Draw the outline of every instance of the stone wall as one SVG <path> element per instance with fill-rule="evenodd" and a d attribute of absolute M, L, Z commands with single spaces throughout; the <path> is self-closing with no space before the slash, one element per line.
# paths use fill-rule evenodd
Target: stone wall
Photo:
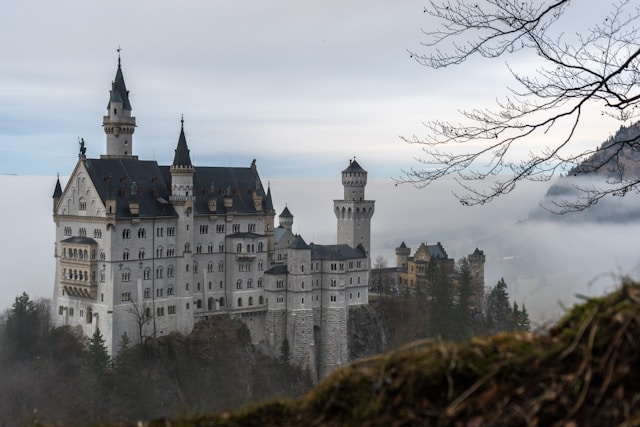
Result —
<path fill-rule="evenodd" d="M 348 325 L 347 334 L 349 353 L 349 360 L 352 361 L 362 357 L 377 354 L 386 351 L 387 345 L 388 331 L 386 325 L 370 305 L 349 306 L 348 317 Z"/>

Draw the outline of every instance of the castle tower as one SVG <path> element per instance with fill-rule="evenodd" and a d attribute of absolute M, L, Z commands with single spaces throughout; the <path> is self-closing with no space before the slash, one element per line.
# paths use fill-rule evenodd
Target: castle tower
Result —
<path fill-rule="evenodd" d="M 279 225 L 286 229 L 290 231 L 292 231 L 292 227 L 294 218 L 290 211 L 289 211 L 288 207 L 285 206 L 284 210 L 282 212 L 279 216 Z"/>
<path fill-rule="evenodd" d="M 287 316 L 286 334 L 290 347 L 291 361 L 296 365 L 310 370 L 312 378 L 316 378 L 316 367 L 314 333 L 311 261 L 311 249 L 299 234 L 287 249 L 287 267 L 289 274 L 287 286 Z"/>
<path fill-rule="evenodd" d="M 192 302 L 193 282 L 194 278 L 193 265 L 193 238 L 194 220 L 193 213 L 195 200 L 193 179 L 195 171 L 191 161 L 184 131 L 184 119 L 181 119 L 181 130 L 173 162 L 170 167 L 171 181 L 171 190 L 170 201 L 178 215 L 176 230 L 176 256 L 177 272 L 176 295 L 178 311 L 176 330 L 187 333 L 192 330 L 194 322 L 192 312 L 186 309 Z"/>
<path fill-rule="evenodd" d="M 265 209 L 267 214 L 265 221 L 265 234 L 267 237 L 267 242 L 268 259 L 270 263 L 273 259 L 275 248 L 275 239 L 274 235 L 275 231 L 275 210 L 273 204 L 270 186 L 269 183 L 265 201 Z"/>
<path fill-rule="evenodd" d="M 474 291 L 474 304 L 478 311 L 482 309 L 484 302 L 484 289 L 485 285 L 484 278 L 484 266 L 486 259 L 483 251 L 476 248 L 475 251 L 467 256 L 469 263 L 471 277 L 471 281 Z"/>
<path fill-rule="evenodd" d="M 103 127 L 107 137 L 106 146 L 106 155 L 100 156 L 104 158 L 122 157 L 129 158 L 133 157 L 133 135 L 136 126 L 135 119 L 131 114 L 132 108 L 129 99 L 129 93 L 126 87 L 121 67 L 120 57 L 118 57 L 118 66 L 115 78 L 112 84 L 109 101 L 107 107 L 107 115 L 103 117 Z"/>
<path fill-rule="evenodd" d="M 399 247 L 397 247 L 395 251 L 396 255 L 396 266 L 399 268 L 407 268 L 408 264 L 408 259 L 412 250 L 408 247 L 407 247 L 404 240 Z"/>
<path fill-rule="evenodd" d="M 365 200 L 365 189 L 367 182 L 367 173 L 355 160 L 350 160 L 350 164 L 346 169 L 342 171 L 342 182 L 344 189 L 344 196 L 343 200 L 334 200 L 334 211 L 337 218 L 337 244 L 347 244 L 355 249 L 359 244 L 363 246 L 369 258 L 371 246 L 370 243 L 371 223 L 371 219 L 374 213 L 374 206 L 375 202 L 371 200 Z"/>

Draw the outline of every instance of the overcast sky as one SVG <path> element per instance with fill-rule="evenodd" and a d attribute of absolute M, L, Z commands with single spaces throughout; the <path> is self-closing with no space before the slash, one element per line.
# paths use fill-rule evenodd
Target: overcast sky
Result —
<path fill-rule="evenodd" d="M 163 1 L 115 1 L 106 2 L 28 0 L 4 4 L 0 40 L 0 174 L 68 174 L 76 163 L 79 136 L 86 140 L 88 156 L 95 157 L 104 152 L 105 138 L 101 125 L 117 63 L 117 49 L 120 45 L 125 79 L 138 126 L 134 138 L 134 152 L 144 159 L 155 159 L 164 164 L 171 162 L 179 131 L 180 117 L 184 113 L 187 138 L 196 165 L 247 165 L 256 157 L 262 178 L 305 178 L 332 177 L 337 165 L 356 155 L 373 178 L 392 178 L 414 165 L 413 158 L 420 155 L 419 147 L 404 144 L 398 136 L 423 135 L 422 121 L 455 116 L 458 108 L 485 107 L 507 93 L 505 87 L 510 81 L 503 60 L 473 62 L 462 67 L 437 71 L 424 68 L 411 59 L 408 50 L 421 51 L 422 31 L 435 25 L 423 11 L 425 0 L 385 0 Z M 589 147 L 609 135 L 611 129 L 601 127 L 594 133 L 587 123 L 577 139 L 585 139 Z M 519 57 L 513 65 L 527 67 L 527 58 Z"/>

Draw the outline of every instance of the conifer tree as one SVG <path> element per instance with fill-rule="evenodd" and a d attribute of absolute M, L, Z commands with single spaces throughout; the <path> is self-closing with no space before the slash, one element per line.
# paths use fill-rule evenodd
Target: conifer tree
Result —
<path fill-rule="evenodd" d="M 97 327 L 89 342 L 86 355 L 89 369 L 96 374 L 101 375 L 107 372 L 111 364 L 111 359 L 109 355 L 105 344 L 105 340 L 100 331 Z"/>
<path fill-rule="evenodd" d="M 506 331 L 512 331 L 514 326 L 513 317 L 513 311 L 509 302 L 509 297 L 506 283 L 502 277 L 488 295 L 486 306 L 486 322 L 489 333 L 494 333 Z"/>
<path fill-rule="evenodd" d="M 448 340 L 455 339 L 454 328 L 453 297 L 451 289 L 451 282 L 442 263 L 431 260 L 427 267 L 427 301 L 428 315 L 427 336 L 433 338 Z"/>
<path fill-rule="evenodd" d="M 38 340 L 38 335 L 40 331 L 39 316 L 35 302 L 31 300 L 28 294 L 23 292 L 22 295 L 17 296 L 14 303 L 9 311 L 6 321 L 5 328 L 4 352 L 8 358 L 16 360 L 19 359 L 23 360 L 34 356 Z"/>
<path fill-rule="evenodd" d="M 467 258 L 461 258 L 459 266 L 460 280 L 458 290 L 457 301 L 454 307 L 454 314 L 453 318 L 455 331 L 454 339 L 462 341 L 469 339 L 473 335 L 472 314 L 471 304 L 474 292 L 471 282 L 471 273 L 469 264 Z"/>
<path fill-rule="evenodd" d="M 527 332 L 531 330 L 531 326 L 529 317 L 528 313 L 524 304 L 523 304 L 521 309 L 518 309 L 517 303 L 514 301 L 514 311 L 513 315 L 514 321 L 514 330 L 519 331 L 523 331 Z"/>

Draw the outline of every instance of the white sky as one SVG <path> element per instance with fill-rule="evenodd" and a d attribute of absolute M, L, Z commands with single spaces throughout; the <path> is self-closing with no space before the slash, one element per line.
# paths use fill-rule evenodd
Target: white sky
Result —
<path fill-rule="evenodd" d="M 456 117 L 457 108 L 485 107 L 506 94 L 505 85 L 511 82 L 503 61 L 476 61 L 459 68 L 437 71 L 424 68 L 413 61 L 406 50 L 420 50 L 421 30 L 434 25 L 423 12 L 424 0 L 369 0 L 179 1 L 112 1 L 106 2 L 25 0 L 3 4 L 0 31 L 0 174 L 66 175 L 76 163 L 79 137 L 85 138 L 88 156 L 95 157 L 104 152 L 105 139 L 101 124 L 117 62 L 116 48 L 121 45 L 124 74 L 138 126 L 134 139 L 134 153 L 169 164 L 177 141 L 180 115 L 184 113 L 187 138 L 195 164 L 244 165 L 256 157 L 262 177 L 328 178 L 333 175 L 335 166 L 356 155 L 373 178 L 392 178 L 414 164 L 413 157 L 420 155 L 419 147 L 404 144 L 398 137 L 423 133 L 422 122 L 436 118 Z M 584 131 L 580 136 L 590 147 L 604 139 L 616 126 Z M 526 59 L 513 65 L 528 67 Z M 526 155 L 528 147 L 521 148 L 519 154 Z"/>

